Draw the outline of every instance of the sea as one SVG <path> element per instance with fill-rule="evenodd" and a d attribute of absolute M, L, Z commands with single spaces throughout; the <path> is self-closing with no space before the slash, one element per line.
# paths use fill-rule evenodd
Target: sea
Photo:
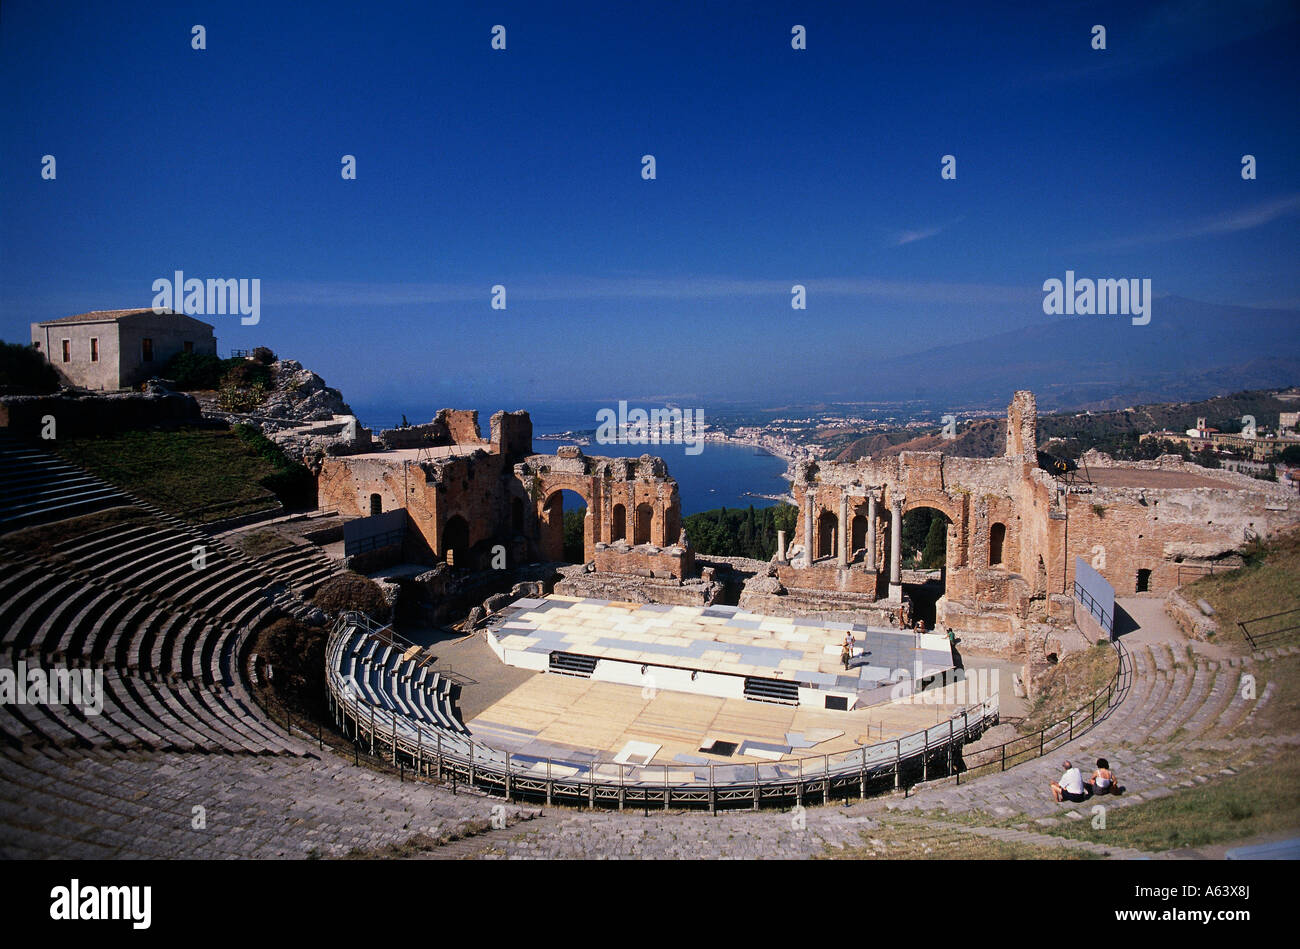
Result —
<path fill-rule="evenodd" d="M 637 457 L 648 453 L 663 458 L 671 476 L 677 480 L 684 515 L 719 508 L 768 507 L 778 502 L 762 495 L 784 495 L 790 486 L 784 478 L 787 466 L 783 459 L 756 447 L 705 442 L 698 454 L 689 454 L 685 445 L 602 445 L 593 443 L 582 446 L 586 454 L 613 457 Z M 558 445 L 572 442 L 548 440 L 540 436 L 565 432 L 591 432 L 597 427 L 596 414 L 599 409 L 611 407 L 608 402 L 540 402 L 525 406 L 533 421 L 534 452 L 552 454 Z M 412 425 L 429 421 L 437 411 L 437 407 L 388 403 L 369 405 L 351 404 L 362 425 L 377 431 L 401 424 L 403 414 Z M 480 431 L 485 438 L 490 435 L 490 416 L 502 406 L 479 410 Z M 635 403 L 648 410 L 659 406 L 652 403 Z"/>

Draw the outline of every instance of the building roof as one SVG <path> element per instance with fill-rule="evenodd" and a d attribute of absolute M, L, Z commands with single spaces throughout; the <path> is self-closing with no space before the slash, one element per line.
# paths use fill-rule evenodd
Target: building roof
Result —
<path fill-rule="evenodd" d="M 36 325 L 44 325 L 95 322 L 116 322 L 124 317 L 155 312 L 150 308 L 136 308 L 132 309 L 100 310 L 58 318 L 51 320 L 41 321 Z M 169 310 L 158 315 L 179 315 Z"/>

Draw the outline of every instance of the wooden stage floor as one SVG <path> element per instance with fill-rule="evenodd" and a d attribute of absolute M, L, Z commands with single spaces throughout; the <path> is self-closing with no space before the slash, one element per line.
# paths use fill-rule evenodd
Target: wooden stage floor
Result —
<path fill-rule="evenodd" d="M 889 703 L 852 711 L 838 711 L 648 689 L 552 673 L 537 673 L 466 723 L 475 739 L 501 750 L 540 757 L 617 759 L 621 752 L 633 763 L 750 763 L 844 751 L 911 733 L 947 719 L 957 705 Z M 735 742 L 737 752 L 728 756 L 700 751 L 714 741 Z"/>

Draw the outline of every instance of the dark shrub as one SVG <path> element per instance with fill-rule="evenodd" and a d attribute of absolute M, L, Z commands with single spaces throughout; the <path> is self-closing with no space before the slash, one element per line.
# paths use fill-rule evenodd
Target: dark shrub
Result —
<path fill-rule="evenodd" d="M 224 371 L 221 384 L 244 388 L 250 388 L 259 383 L 264 387 L 268 389 L 272 387 L 271 370 L 265 365 L 242 358 L 233 358 L 222 361 Z"/>
<path fill-rule="evenodd" d="M 252 358 L 255 363 L 268 367 L 272 364 L 277 361 L 277 356 L 272 350 L 264 346 L 259 346 L 252 350 Z"/>
<path fill-rule="evenodd" d="M 380 622 L 386 622 L 389 608 L 381 588 L 372 580 L 354 572 L 346 572 L 330 579 L 320 587 L 312 598 L 314 604 L 332 615 L 348 611 L 359 611 Z"/>
<path fill-rule="evenodd" d="M 49 364 L 42 353 L 32 344 L 25 345 L 0 341 L 0 393 L 19 394 L 35 394 L 53 392 L 59 387 L 59 377 L 54 367 Z"/>
<path fill-rule="evenodd" d="M 325 655 L 328 634 L 326 630 L 312 628 L 294 619 L 286 617 L 275 621 L 260 633 L 256 649 L 260 658 L 271 667 L 270 686 L 279 700 L 290 707 L 315 716 L 324 717 L 327 707 L 324 675 Z"/>
<path fill-rule="evenodd" d="M 302 463 L 290 462 L 286 467 L 260 479 L 259 484 L 273 492 L 284 507 L 291 510 L 301 510 L 315 508 L 317 504 L 317 488 L 316 479 Z"/>
<path fill-rule="evenodd" d="M 220 384 L 223 368 L 222 360 L 213 354 L 181 352 L 175 355 L 167 363 L 162 374 L 165 378 L 173 381 L 180 390 L 199 390 L 216 389 Z"/>

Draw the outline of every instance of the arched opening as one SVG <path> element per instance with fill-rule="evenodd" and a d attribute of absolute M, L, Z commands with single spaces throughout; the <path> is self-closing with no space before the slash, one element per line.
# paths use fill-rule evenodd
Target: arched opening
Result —
<path fill-rule="evenodd" d="M 833 557 L 836 553 L 838 518 L 833 512 L 824 510 L 818 515 L 817 526 L 817 539 L 815 548 L 814 559 L 821 557 Z"/>
<path fill-rule="evenodd" d="M 444 525 L 442 535 L 442 553 L 445 560 L 449 565 L 456 567 L 469 566 L 469 527 L 467 521 L 459 515 L 454 515 Z"/>
<path fill-rule="evenodd" d="M 1137 571 L 1136 589 L 1135 592 L 1142 593 L 1150 591 L 1150 581 L 1152 570 L 1144 568 Z"/>
<path fill-rule="evenodd" d="M 851 547 L 854 555 L 861 551 L 865 551 L 867 545 L 868 525 L 868 518 L 864 515 L 855 515 L 851 523 Z"/>
<path fill-rule="evenodd" d="M 633 543 L 637 545 L 651 543 L 651 531 L 653 520 L 653 507 L 647 503 L 640 503 L 636 508 Z"/>
<path fill-rule="evenodd" d="M 1006 533 L 1006 525 L 1001 523 L 994 523 L 990 529 L 989 552 L 989 566 L 1002 565 Z"/>
<path fill-rule="evenodd" d="M 625 539 L 627 535 L 627 523 L 626 508 L 622 503 L 614 505 L 612 510 L 610 539 L 611 543 Z"/>
<path fill-rule="evenodd" d="M 938 602 L 945 595 L 948 542 L 951 522 L 944 513 L 934 508 L 921 506 L 905 512 L 902 520 L 901 545 L 902 568 L 908 572 L 903 575 L 903 592 L 912 601 L 912 621 L 922 620 L 930 631 L 935 629 Z"/>
<path fill-rule="evenodd" d="M 511 506 L 511 530 L 513 534 L 519 534 L 523 532 L 524 524 L 524 504 L 522 499 L 516 497 L 512 499 Z"/>
<path fill-rule="evenodd" d="M 380 493 L 372 493 L 369 498 L 370 515 L 375 516 L 382 513 L 382 499 Z"/>
<path fill-rule="evenodd" d="M 571 490 L 563 489 L 554 491 L 547 499 L 541 514 L 540 538 L 543 557 L 549 561 L 573 563 L 583 563 L 586 559 L 586 527 L 587 505 L 584 497 Z"/>

